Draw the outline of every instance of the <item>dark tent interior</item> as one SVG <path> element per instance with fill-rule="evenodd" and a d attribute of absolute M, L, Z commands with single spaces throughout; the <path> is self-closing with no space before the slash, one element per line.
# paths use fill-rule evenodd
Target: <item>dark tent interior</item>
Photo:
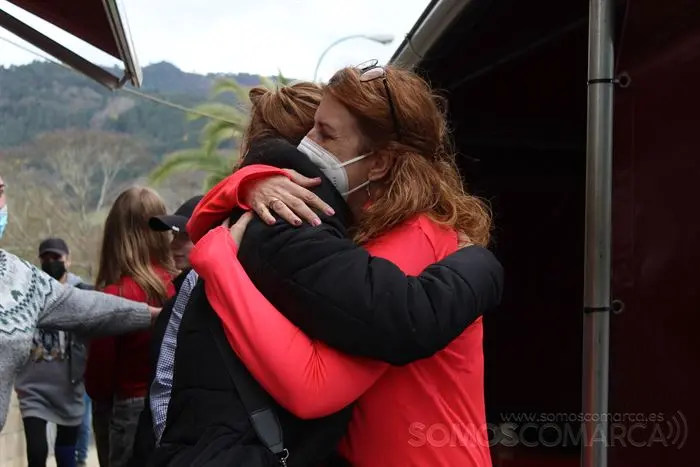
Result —
<path fill-rule="evenodd" d="M 473 0 L 418 65 L 423 75 L 449 98 L 449 113 L 468 189 L 490 200 L 495 215 L 494 250 L 506 269 L 506 288 L 503 307 L 486 322 L 485 335 L 487 405 L 490 423 L 508 423 L 510 414 L 579 414 L 582 409 L 582 326 L 586 161 L 588 39 L 588 1 Z M 616 88 L 613 193 L 613 297 L 627 304 L 623 314 L 611 316 L 610 411 L 617 413 L 661 413 L 676 420 L 678 410 L 688 419 L 700 417 L 692 391 L 662 381 L 682 381 L 684 373 L 697 366 L 698 349 L 688 331 L 690 321 L 697 322 L 700 297 L 688 274 L 699 277 L 700 250 L 650 244 L 660 210 L 674 246 L 683 240 L 695 245 L 700 238 L 700 223 L 687 217 L 691 199 L 700 200 L 694 181 L 700 172 L 699 143 L 695 138 L 700 119 L 690 117 L 692 110 L 700 108 L 700 94 L 693 83 L 700 82 L 700 5 L 685 1 L 667 3 L 638 1 L 629 5 L 619 1 L 616 11 L 617 73 L 628 72 L 631 80 Z M 579 466 L 580 448 L 574 440 L 580 425 L 558 419 L 555 427 L 541 421 L 531 431 L 521 430 L 519 440 L 494 438 L 494 466 Z M 650 434 L 636 433 L 637 439 L 608 440 L 610 466 L 696 465 L 687 447 L 680 449 L 678 436 L 669 432 L 663 442 L 649 443 Z M 657 318 L 658 311 L 672 305 L 674 320 Z M 652 86 L 660 80 L 671 80 L 674 85 Z M 649 190 L 633 189 L 641 183 Z"/>

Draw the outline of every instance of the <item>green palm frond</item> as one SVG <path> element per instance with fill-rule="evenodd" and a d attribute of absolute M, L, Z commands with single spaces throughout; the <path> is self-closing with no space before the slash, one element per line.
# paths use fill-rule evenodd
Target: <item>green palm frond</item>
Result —
<path fill-rule="evenodd" d="M 226 122 L 218 120 L 209 120 L 201 130 L 200 139 L 202 145 L 202 149 L 206 152 L 214 152 L 223 142 L 232 142 L 239 139 L 243 133 L 243 129 L 239 127 L 231 125 Z"/>
<path fill-rule="evenodd" d="M 219 102 L 207 102 L 194 107 L 194 110 L 199 113 L 190 113 L 187 118 L 192 121 L 204 118 L 202 114 L 208 115 L 215 118 L 227 121 L 233 125 L 237 125 L 241 127 L 246 127 L 248 117 L 246 113 L 237 107 L 227 104 Z"/>
<path fill-rule="evenodd" d="M 153 170 L 149 175 L 149 179 L 151 183 L 156 184 L 160 183 L 171 176 L 176 173 L 187 171 L 201 171 L 209 173 L 223 175 L 222 178 L 230 174 L 236 157 L 231 156 L 227 156 L 219 152 L 207 152 L 200 148 L 196 148 L 177 151 L 166 155 L 160 165 Z"/>
<path fill-rule="evenodd" d="M 284 76 L 281 70 L 279 68 L 278 70 L 277 81 L 282 85 L 286 86 L 290 84 L 292 81 Z"/>
<path fill-rule="evenodd" d="M 288 79 L 282 74 L 281 70 L 278 70 L 278 74 L 272 78 L 264 76 L 260 76 L 260 81 L 262 86 L 266 87 L 267 89 L 274 90 L 281 86 L 288 86 L 292 81 Z"/>
<path fill-rule="evenodd" d="M 229 175 L 230 175 L 230 170 L 229 173 L 219 173 L 217 172 L 208 174 L 205 179 L 203 183 L 203 192 L 205 193 L 212 189 L 216 185 Z"/>
<path fill-rule="evenodd" d="M 244 103 L 248 101 L 248 90 L 239 84 L 235 79 L 229 78 L 221 78 L 216 80 L 211 89 L 211 99 L 214 99 L 222 94 L 229 93 L 233 94 L 238 102 Z"/>
<path fill-rule="evenodd" d="M 261 75 L 259 78 L 260 78 L 260 82 L 262 86 L 268 89 L 273 91 L 276 90 L 277 86 L 275 82 L 271 79 L 267 77 Z"/>
<path fill-rule="evenodd" d="M 204 189 L 208 190 L 230 174 L 238 158 L 237 150 L 222 151 L 218 149 L 224 142 L 231 141 L 237 145 L 248 124 L 249 119 L 246 106 L 249 102 L 248 93 L 249 89 L 239 84 L 236 80 L 229 78 L 221 78 L 216 80 L 211 89 L 211 100 L 196 106 L 188 116 L 189 121 L 206 118 L 207 120 L 200 133 L 201 147 L 173 152 L 165 156 L 159 166 L 154 169 L 149 176 L 150 181 L 156 185 L 176 173 L 188 171 L 205 172 Z M 279 85 L 287 85 L 291 82 L 280 71 L 275 78 L 260 77 L 261 84 L 269 89 L 274 90 Z M 218 96 L 229 93 L 234 96 L 237 104 L 233 105 L 215 100 Z"/>

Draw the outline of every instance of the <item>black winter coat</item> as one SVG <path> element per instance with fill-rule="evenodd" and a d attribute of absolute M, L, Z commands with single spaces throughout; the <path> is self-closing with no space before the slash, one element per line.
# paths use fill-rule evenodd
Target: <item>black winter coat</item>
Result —
<path fill-rule="evenodd" d="M 217 333 L 221 342 L 226 342 L 219 318 L 209 304 L 204 291 L 204 283 L 200 280 L 193 290 L 183 315 L 178 333 L 172 393 L 168 408 L 166 427 L 159 446 L 153 452 L 149 465 L 156 467 L 267 467 L 280 465 L 277 457 L 264 447 L 253 430 L 246 410 L 226 369 L 225 358 L 237 358 L 230 348 L 225 349 L 230 353 L 222 354 L 216 344 L 213 333 Z M 289 453 L 286 466 L 291 467 L 314 467 L 327 460 L 344 434 L 351 415 L 351 407 L 327 417 L 311 420 L 301 420 L 278 406 L 273 406 L 283 431 L 284 444 Z"/>
<path fill-rule="evenodd" d="M 133 449 L 132 456 L 127 467 L 145 467 L 155 447 L 155 435 L 153 429 L 153 419 L 150 407 L 150 396 L 146 395 L 144 408 L 139 418 Z M 173 308 L 175 300 L 184 281 L 191 269 L 184 270 L 172 281 L 175 288 L 175 295 L 166 301 L 163 306 L 161 312 L 157 318 L 152 329 L 150 346 L 149 359 L 151 367 L 151 372 L 149 382 L 149 389 L 155 377 L 155 371 L 160 353 L 160 349 Z"/>
<path fill-rule="evenodd" d="M 343 198 L 328 181 L 313 190 L 336 210 L 335 217 L 322 216 L 323 225 L 294 227 L 280 221 L 271 227 L 256 219 L 250 223 L 240 248 L 239 259 L 258 289 L 284 314 L 307 334 L 347 353 L 375 358 L 396 365 L 405 364 L 432 355 L 446 346 L 480 316 L 498 306 L 501 298 L 503 272 L 500 264 L 488 250 L 477 247 L 463 249 L 429 268 L 420 277 L 408 277 L 391 262 L 371 256 L 347 238 L 351 217 Z M 156 465 L 242 465 L 262 453 L 254 439 L 245 413 L 236 397 L 235 388 L 226 380 L 223 365 L 205 331 L 206 316 L 213 314 L 199 282 L 197 298 L 191 300 L 184 315 L 178 338 L 174 387 L 162 447 L 156 451 Z M 304 458 L 303 452 L 329 450 L 328 439 L 338 440 L 347 422 L 348 409 L 326 420 L 301 421 L 277 406 L 286 437 L 290 438 L 290 464 Z M 322 176 L 320 171 L 294 147 L 280 140 L 268 140 L 251 148 L 244 164 L 261 163 L 295 170 L 309 177 Z M 329 436 L 307 439 L 322 433 L 325 422 Z M 231 217 L 235 220 L 242 214 L 238 209 Z"/>
<path fill-rule="evenodd" d="M 371 256 L 348 238 L 347 228 L 351 220 L 347 206 L 339 193 L 325 177 L 323 183 L 313 191 L 336 210 L 336 216 L 320 215 L 323 224 L 315 228 L 306 223 L 297 228 L 281 220 L 270 227 L 257 218 L 250 222 L 240 247 L 239 259 L 256 286 L 276 308 L 309 336 L 349 354 L 368 357 L 396 365 L 402 365 L 431 356 L 445 347 L 479 317 L 493 310 L 500 305 L 503 286 L 503 268 L 492 253 L 485 248 L 474 246 L 462 249 L 426 269 L 419 277 L 408 277 L 395 265 L 389 261 Z M 268 140 L 251 148 L 243 165 L 260 163 L 295 170 L 308 177 L 323 177 L 319 169 L 294 147 L 282 140 Z M 238 210 L 232 217 L 233 221 L 241 214 Z"/>

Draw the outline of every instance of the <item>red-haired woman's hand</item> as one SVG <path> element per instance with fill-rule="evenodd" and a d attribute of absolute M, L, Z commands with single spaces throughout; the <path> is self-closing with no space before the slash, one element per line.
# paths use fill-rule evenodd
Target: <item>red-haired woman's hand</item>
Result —
<path fill-rule="evenodd" d="M 321 221 L 312 209 L 316 209 L 333 216 L 334 211 L 331 207 L 308 189 L 321 183 L 320 178 L 311 179 L 303 176 L 296 171 L 287 169 L 291 179 L 283 176 L 276 176 L 263 179 L 254 183 L 247 191 L 244 202 L 252 208 L 265 223 L 274 224 L 276 220 L 272 212 L 277 214 L 290 224 L 300 226 L 303 219 L 312 225 L 319 225 Z"/>

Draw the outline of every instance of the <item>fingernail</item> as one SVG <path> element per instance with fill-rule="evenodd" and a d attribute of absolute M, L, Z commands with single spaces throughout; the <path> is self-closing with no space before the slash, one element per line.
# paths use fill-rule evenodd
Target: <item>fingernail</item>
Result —
<path fill-rule="evenodd" d="M 330 208 L 326 210 L 326 214 L 331 216 L 335 214 L 335 211 L 331 208 Z"/>
<path fill-rule="evenodd" d="M 298 225 L 297 226 L 301 225 L 302 221 L 298 219 L 296 219 L 293 221 L 294 225 Z"/>
<path fill-rule="evenodd" d="M 314 219 L 312 222 L 312 226 L 317 226 L 321 225 L 321 223 L 320 219 Z"/>

